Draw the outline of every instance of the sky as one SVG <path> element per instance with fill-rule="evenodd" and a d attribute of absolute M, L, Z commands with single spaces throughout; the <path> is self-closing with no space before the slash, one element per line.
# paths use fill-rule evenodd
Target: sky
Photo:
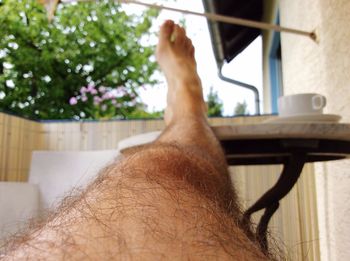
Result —
<path fill-rule="evenodd" d="M 232 116 L 236 103 L 246 101 L 248 105 L 248 110 L 250 114 L 255 114 L 254 95 L 252 91 L 225 82 L 219 79 L 216 72 L 218 71 L 213 52 L 206 18 L 192 15 L 186 15 L 164 10 L 160 14 L 155 23 L 153 30 L 157 31 L 160 25 L 167 19 L 171 19 L 177 22 L 184 18 L 186 22 L 186 28 L 187 34 L 191 39 L 196 51 L 195 55 L 199 75 L 202 81 L 204 96 L 206 97 L 211 87 L 217 92 L 224 105 L 224 116 Z M 260 95 L 262 101 L 262 47 L 261 38 L 259 37 L 230 63 L 223 66 L 223 75 L 230 78 L 250 84 L 258 88 Z M 166 105 L 166 87 L 165 80 L 160 74 L 160 84 L 151 87 L 147 87 L 140 92 L 141 99 L 148 107 L 148 111 L 155 111 L 164 109 Z M 143 2 L 154 3 L 199 12 L 205 12 L 201 0 L 179 0 L 175 1 L 169 0 L 157 0 L 159 1 L 142 0 Z M 138 13 L 145 8 L 129 4 L 123 4 L 126 11 L 132 13 Z M 152 40 L 156 43 L 156 39 Z"/>

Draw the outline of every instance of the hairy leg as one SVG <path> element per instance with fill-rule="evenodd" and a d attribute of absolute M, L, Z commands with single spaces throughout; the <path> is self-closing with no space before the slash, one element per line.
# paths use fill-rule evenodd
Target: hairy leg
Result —
<path fill-rule="evenodd" d="M 230 260 L 265 260 L 266 258 L 254 243 L 250 241 L 238 225 L 239 213 L 232 185 L 229 180 L 224 155 L 217 140 L 211 131 L 205 117 L 205 109 L 200 81 L 196 71 L 193 46 L 182 28 L 168 20 L 161 28 L 159 44 L 157 50 L 157 59 L 168 80 L 168 105 L 165 118 L 167 128 L 156 142 L 132 153 L 117 163 L 102 171 L 98 179 L 85 190 L 81 195 L 65 204 L 45 223 L 30 233 L 18 243 L 13 243 L 4 258 L 9 260 L 30 259 L 83 259 L 104 260 L 108 259 L 125 260 L 133 259 L 140 260 L 155 260 L 162 259 L 179 260 L 188 259 L 201 260 L 205 259 Z M 175 33 L 175 42 L 169 42 L 170 36 Z"/>

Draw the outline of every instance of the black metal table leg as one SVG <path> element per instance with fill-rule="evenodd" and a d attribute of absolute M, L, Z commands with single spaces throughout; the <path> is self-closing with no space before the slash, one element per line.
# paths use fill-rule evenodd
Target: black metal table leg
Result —
<path fill-rule="evenodd" d="M 273 215 L 277 210 L 279 207 L 279 202 L 275 202 L 268 207 L 267 207 L 263 215 L 260 220 L 260 221 L 256 230 L 256 236 L 260 245 L 260 246 L 264 253 L 267 253 L 268 249 L 267 232 L 268 224 L 270 220 Z"/>
<path fill-rule="evenodd" d="M 281 175 L 276 184 L 269 190 L 254 204 L 244 213 L 242 222 L 244 226 L 249 226 L 250 220 L 251 215 L 255 212 L 263 209 L 267 209 L 261 218 L 257 228 L 256 235 L 257 239 L 259 239 L 260 245 L 263 251 L 267 252 L 268 247 L 266 234 L 267 230 L 268 224 L 272 216 L 279 207 L 279 202 L 284 196 L 288 194 L 293 187 L 297 181 L 301 173 L 307 157 L 306 153 L 299 150 L 292 152 L 287 163 L 285 164 Z"/>

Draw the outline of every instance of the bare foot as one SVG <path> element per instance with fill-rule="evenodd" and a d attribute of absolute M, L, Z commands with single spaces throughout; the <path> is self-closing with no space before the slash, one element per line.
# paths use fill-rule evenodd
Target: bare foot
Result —
<path fill-rule="evenodd" d="M 194 48 L 190 39 L 187 37 L 184 29 L 170 20 L 168 20 L 161 26 L 160 30 L 159 41 L 156 52 L 157 60 L 167 80 L 168 85 L 167 106 L 165 113 L 165 121 L 167 125 L 181 119 L 191 117 L 201 119 L 206 117 L 206 106 L 203 97 L 201 82 L 197 73 L 194 55 Z"/>

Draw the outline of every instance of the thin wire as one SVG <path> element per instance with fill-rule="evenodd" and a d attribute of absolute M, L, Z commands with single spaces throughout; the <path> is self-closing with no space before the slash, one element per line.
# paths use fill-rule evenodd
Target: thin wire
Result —
<path fill-rule="evenodd" d="M 203 13 L 192 11 L 159 5 L 146 3 L 138 1 L 132 0 L 116 0 L 116 2 L 128 4 L 132 4 L 144 6 L 161 10 L 167 10 L 192 15 L 205 17 L 210 20 L 218 22 L 222 22 L 230 24 L 240 25 L 248 27 L 261 29 L 266 30 L 273 30 L 279 32 L 283 32 L 301 35 L 310 37 L 311 39 L 315 41 L 317 40 L 317 36 L 314 31 L 310 32 L 286 27 L 278 26 L 278 25 L 244 19 L 234 17 L 230 17 L 222 15 L 211 13 Z"/>
<path fill-rule="evenodd" d="M 143 6 L 160 10 L 167 10 L 180 13 L 187 14 L 204 17 L 212 21 L 221 22 L 238 25 L 265 30 L 273 30 L 279 32 L 283 32 L 301 35 L 309 37 L 313 40 L 317 42 L 318 40 L 317 36 L 315 31 L 310 32 L 297 29 L 279 26 L 278 25 L 261 22 L 253 21 L 254 20 L 243 19 L 235 17 L 231 17 L 217 14 L 204 12 L 205 13 L 198 12 L 182 9 L 164 6 L 163 5 L 151 4 L 142 2 L 135 0 L 115 0 L 115 2 L 127 4 L 131 4 Z M 78 0 L 78 2 L 89 2 L 93 0 Z"/>

